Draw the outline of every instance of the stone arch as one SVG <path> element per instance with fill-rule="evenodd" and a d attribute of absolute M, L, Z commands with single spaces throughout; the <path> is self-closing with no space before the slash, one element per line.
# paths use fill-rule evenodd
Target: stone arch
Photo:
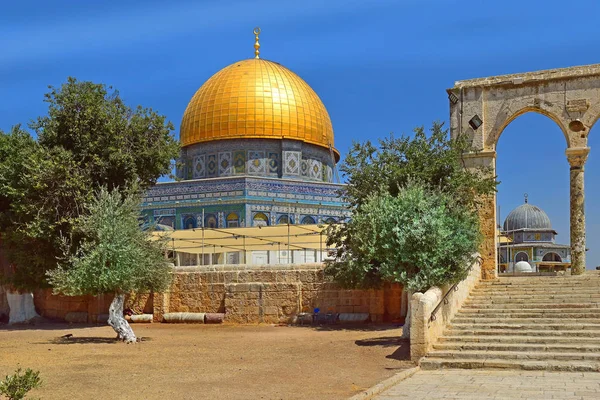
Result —
<path fill-rule="evenodd" d="M 600 118 L 600 64 L 566 68 L 513 74 L 458 81 L 447 91 L 450 104 L 450 129 L 452 138 L 467 137 L 471 143 L 471 150 L 463 155 L 465 167 L 471 169 L 486 167 L 495 175 L 496 157 L 496 144 L 507 125 L 524 113 L 535 112 L 550 118 L 559 126 L 565 137 L 567 145 L 566 154 L 570 167 L 570 233 L 572 268 L 574 274 L 584 273 L 586 265 L 586 246 L 584 200 L 584 168 L 589 152 L 588 133 Z M 495 193 L 484 199 L 484 205 L 479 209 L 482 233 L 484 237 L 480 250 L 482 260 L 482 279 L 493 279 L 497 276 L 498 264 L 496 198 Z"/>
<path fill-rule="evenodd" d="M 551 112 L 536 107 L 528 106 L 524 106 L 524 107 L 513 113 L 503 120 L 499 128 L 494 127 L 489 137 L 493 139 L 493 149 L 496 149 L 497 144 L 502 134 L 511 123 L 519 117 L 527 113 L 534 113 L 542 115 L 553 121 L 561 129 L 566 141 L 566 148 L 570 147 L 570 139 L 569 134 L 561 119 Z"/>

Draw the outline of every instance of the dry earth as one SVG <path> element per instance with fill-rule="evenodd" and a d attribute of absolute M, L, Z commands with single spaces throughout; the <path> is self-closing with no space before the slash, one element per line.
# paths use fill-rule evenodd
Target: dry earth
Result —
<path fill-rule="evenodd" d="M 318 327 L 295 327 L 216 325 L 212 326 L 152 324 L 134 326 L 135 332 L 146 340 L 134 345 L 115 343 L 112 328 L 71 326 L 64 324 L 44 324 L 37 326 L 5 329 L 0 326 L 0 378 L 20 367 L 40 370 L 45 385 L 30 394 L 43 399 L 224 399 L 343 399 L 375 384 L 401 370 L 413 366 L 408 360 L 408 343 L 397 339 L 401 332 L 396 326 Z M 62 339 L 61 335 L 72 333 L 72 339 Z"/>

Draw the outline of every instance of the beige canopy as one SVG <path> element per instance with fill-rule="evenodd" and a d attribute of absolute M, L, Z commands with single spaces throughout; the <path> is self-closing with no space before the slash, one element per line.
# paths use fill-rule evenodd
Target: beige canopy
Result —
<path fill-rule="evenodd" d="M 216 229 L 202 228 L 171 231 L 154 232 L 153 235 L 157 237 L 165 237 L 170 241 L 169 248 L 178 252 L 195 254 L 263 250 L 319 250 L 324 251 L 326 247 L 327 236 L 325 231 L 328 225 L 277 225 L 271 226 L 244 228 L 228 228 Z"/>

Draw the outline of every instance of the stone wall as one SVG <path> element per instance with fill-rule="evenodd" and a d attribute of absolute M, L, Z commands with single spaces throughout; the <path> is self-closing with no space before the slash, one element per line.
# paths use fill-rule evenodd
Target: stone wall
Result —
<path fill-rule="evenodd" d="M 160 321 L 164 312 L 219 312 L 226 313 L 226 321 L 238 323 L 269 323 L 290 322 L 298 312 L 311 312 L 318 307 L 322 313 L 369 313 L 372 322 L 379 322 L 395 320 L 401 318 L 401 308 L 402 288 L 398 285 L 391 285 L 378 290 L 342 290 L 324 277 L 322 264 L 302 264 L 304 265 L 225 266 L 177 267 L 171 290 L 167 293 L 154 296 L 154 320 Z"/>
<path fill-rule="evenodd" d="M 80 322 L 88 322 L 93 323 L 98 322 L 98 316 L 102 314 L 107 314 L 113 295 L 85 296 L 69 296 L 53 295 L 50 289 L 34 291 L 34 301 L 36 309 L 42 317 L 60 320 L 65 320 L 68 313 L 87 313 L 87 321 L 77 321 Z"/>
<path fill-rule="evenodd" d="M 223 266 L 179 267 L 175 269 L 172 285 L 169 292 L 137 295 L 126 300 L 126 308 L 132 308 L 134 312 L 154 314 L 154 321 L 162 321 L 162 314 L 169 312 L 213 312 L 226 313 L 226 321 L 236 323 L 269 323 L 290 322 L 298 312 L 311 312 L 318 307 L 322 313 L 369 313 L 371 321 L 380 322 L 401 319 L 402 289 L 400 285 L 390 285 L 378 290 L 342 290 L 324 277 L 322 264 L 305 264 L 301 265 L 279 265 L 251 266 L 239 265 Z M 64 320 L 68 313 L 87 313 L 87 322 L 96 323 L 100 314 L 107 314 L 113 296 L 55 296 L 48 289 L 35 292 L 35 306 L 43 317 Z"/>
<path fill-rule="evenodd" d="M 482 265 L 477 261 L 472 267 L 466 279 L 458 283 L 455 291 L 450 292 L 447 298 L 448 302 L 445 305 L 442 301 L 444 295 L 451 289 L 451 285 L 447 285 L 442 287 L 432 287 L 424 293 L 417 293 L 413 294 L 410 305 L 411 311 L 410 344 L 411 360 L 417 361 L 431 350 L 433 345 L 442 334 L 447 325 L 461 307 L 469 295 L 472 289 L 481 279 L 482 271 Z M 432 313 L 435 308 L 441 301 L 442 303 L 435 315 L 435 319 L 431 320 Z"/>

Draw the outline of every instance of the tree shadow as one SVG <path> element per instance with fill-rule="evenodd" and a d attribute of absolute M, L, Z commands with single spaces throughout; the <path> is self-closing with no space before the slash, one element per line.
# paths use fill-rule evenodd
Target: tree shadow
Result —
<path fill-rule="evenodd" d="M 385 348 L 390 347 L 397 347 L 397 349 L 392 353 L 386 356 L 386 358 L 401 361 L 410 361 L 410 340 L 401 338 L 397 336 L 393 337 L 384 337 L 356 340 L 355 344 L 359 346 L 380 346 Z"/>
<path fill-rule="evenodd" d="M 364 323 L 336 323 L 334 324 L 300 324 L 288 325 L 289 327 L 298 328 L 307 328 L 319 331 L 355 331 L 374 332 L 394 330 L 400 329 L 403 325 L 379 323 L 378 324 Z"/>
<path fill-rule="evenodd" d="M 62 345 L 77 344 L 117 344 L 121 342 L 114 337 L 73 337 L 67 338 L 59 337 L 49 341 L 48 343 L 57 345 L 58 344 Z"/>
<path fill-rule="evenodd" d="M 62 321 L 56 321 L 43 318 L 36 318 L 35 320 L 27 323 L 9 324 L 4 324 L 0 323 L 0 331 L 11 331 L 34 330 L 65 330 L 102 327 L 108 326 L 107 324 L 99 323 L 96 324 L 92 323 L 70 323 Z"/>
<path fill-rule="evenodd" d="M 53 344 L 58 345 L 81 344 L 122 344 L 122 341 L 118 340 L 114 337 L 80 337 L 73 336 L 69 337 L 58 337 L 51 340 L 47 342 L 39 343 L 37 344 Z M 146 342 L 153 340 L 149 337 L 139 337 L 139 342 Z"/>

